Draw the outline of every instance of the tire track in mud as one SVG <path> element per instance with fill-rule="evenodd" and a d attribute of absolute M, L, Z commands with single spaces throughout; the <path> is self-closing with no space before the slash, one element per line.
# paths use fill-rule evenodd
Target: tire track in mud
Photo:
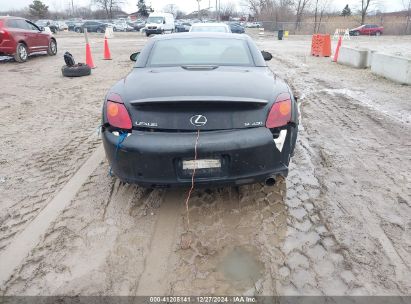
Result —
<path fill-rule="evenodd" d="M 182 207 L 183 198 L 180 190 L 168 190 L 163 195 L 162 202 L 157 215 L 157 221 L 155 225 L 154 232 L 150 242 L 150 248 L 144 264 L 144 271 L 140 277 L 137 290 L 136 295 L 141 296 L 154 295 L 167 295 L 168 289 L 168 282 L 169 260 L 172 252 L 176 237 L 176 232 L 178 221 Z"/>
<path fill-rule="evenodd" d="M 126 185 L 107 175 L 108 166 L 104 161 L 84 184 L 71 203 L 50 226 L 41 241 L 30 253 L 6 285 L 0 289 L 5 295 L 71 295 L 77 294 L 84 295 L 135 295 L 137 284 L 144 268 L 144 263 L 156 217 L 155 210 L 160 204 L 162 192 L 143 189 L 132 185 Z"/>
<path fill-rule="evenodd" d="M 79 166 L 97 147 L 101 143 L 94 131 L 91 135 L 87 134 L 70 139 L 61 149 L 55 153 L 45 152 L 34 153 L 28 160 L 25 156 L 15 161 L 27 164 L 18 168 L 14 173 L 15 178 L 19 178 L 23 180 L 12 188 L 13 193 L 20 188 L 25 189 L 27 184 L 39 186 L 33 192 L 29 191 L 18 191 L 18 196 L 23 196 L 0 215 L 0 231 L 4 232 L 0 238 L 0 252 L 6 248 L 15 236 L 25 228 L 48 203 L 52 198 L 74 174 L 78 170 Z M 16 197 L 8 197 L 8 191 L 4 200 L 16 201 Z"/>
<path fill-rule="evenodd" d="M 410 275 L 410 265 L 405 261 L 409 261 L 410 255 L 406 248 L 411 243 L 405 236 L 408 230 L 406 224 L 410 219 L 406 210 L 400 211 L 395 203 L 394 211 L 383 203 L 393 192 L 402 196 L 411 190 L 403 182 L 409 179 L 408 170 L 401 170 L 388 173 L 400 163 L 405 164 L 410 163 L 406 159 L 407 141 L 398 136 L 406 126 L 399 117 L 392 117 L 369 105 L 346 94 L 321 79 L 313 79 L 288 69 L 282 69 L 280 59 L 275 57 L 280 64 L 280 73 L 285 74 L 294 87 L 303 94 L 304 125 L 310 136 L 309 142 L 312 147 L 312 157 L 314 164 L 324 170 L 318 170 L 319 182 L 324 186 L 325 200 L 329 204 L 337 199 L 337 206 L 343 214 L 339 219 L 330 220 L 330 207 L 326 208 L 323 212 L 330 228 L 337 231 L 337 239 L 341 245 L 347 249 L 346 258 L 361 268 L 368 268 L 363 274 L 357 270 L 360 279 L 364 273 L 367 278 L 361 280 L 367 282 L 367 291 L 376 294 L 395 292 L 407 293 L 406 277 Z M 370 239 L 367 243 L 368 247 L 356 242 L 345 232 L 340 231 L 342 218 L 345 223 L 349 216 L 356 214 L 349 221 L 350 228 L 361 226 L 360 231 L 366 231 Z M 370 176 L 379 176 L 382 171 L 385 182 L 378 181 L 375 186 L 376 179 L 349 179 L 342 177 L 341 172 L 345 172 L 345 176 L 356 176 L 359 168 Z M 355 195 L 360 201 L 350 206 L 349 202 L 357 200 L 335 190 L 335 186 L 340 187 L 344 185 L 347 193 L 352 193 L 354 188 L 359 190 Z M 339 133 L 327 135 L 314 124 L 313 120 L 323 121 L 322 126 L 327 125 L 336 126 L 330 133 Z M 387 227 L 399 226 L 400 237 L 386 234 L 383 224 Z M 365 258 L 362 253 L 369 251 L 378 253 L 376 257 Z M 357 154 L 353 157 L 347 155 L 359 150 L 366 153 L 362 156 Z M 359 215 L 367 221 L 365 226 L 357 222 Z M 331 139 L 328 143 L 324 146 L 323 138 Z M 297 68 L 298 64 L 293 63 L 287 67 Z M 376 267 L 369 269 L 369 263 L 375 263 Z M 395 186 L 399 181 L 403 184 L 402 188 Z M 375 208 L 375 202 L 380 202 L 380 208 Z M 334 168 L 341 168 L 332 175 Z M 397 201 L 394 196 L 388 200 Z M 363 193 L 374 193 L 369 196 Z M 342 170 L 347 164 L 349 168 Z M 335 209 L 332 213 L 339 214 Z M 351 230 L 353 235 L 358 233 Z M 343 155 L 344 150 L 349 152 Z M 394 229 L 388 229 L 392 233 Z M 378 287 L 372 286 L 370 282 Z"/>
<path fill-rule="evenodd" d="M 315 148 L 320 150 L 319 157 L 312 158 L 326 165 L 324 172 L 319 176 L 323 183 L 328 188 L 327 201 L 333 201 L 334 197 L 339 198 L 338 206 L 341 210 L 330 209 L 342 220 L 351 222 L 350 227 L 361 227 L 360 232 L 351 232 L 359 237 L 364 231 L 368 242 L 368 248 L 364 248 L 362 244 L 354 241 L 352 236 L 348 237 L 345 233 L 339 236 L 342 243 L 349 247 L 352 254 L 350 258 L 363 267 L 369 268 L 368 264 L 378 264 L 378 267 L 368 269 L 381 281 L 374 283 L 384 285 L 384 289 L 395 290 L 404 293 L 410 288 L 407 284 L 407 278 L 411 274 L 410 255 L 406 248 L 411 242 L 406 236 L 408 230 L 407 225 L 411 219 L 409 209 L 398 203 L 396 194 L 403 195 L 411 190 L 406 181 L 411 179 L 409 175 L 410 170 L 406 155 L 406 144 L 411 138 L 398 137 L 398 130 L 405 127 L 386 117 L 382 117 L 364 106 L 352 105 L 351 97 L 339 94 L 329 94 L 323 95 L 313 94 L 308 97 L 307 104 L 303 109 L 308 116 L 314 118 L 319 114 L 312 108 L 323 108 L 322 116 L 326 124 L 337 126 L 333 132 L 322 130 L 323 135 L 330 139 L 328 143 L 320 146 L 317 138 L 312 139 Z M 401 227 L 400 235 L 393 239 L 384 231 L 384 223 Z M 360 254 L 365 250 L 375 252 L 373 257 L 368 260 Z M 309 123 L 308 132 L 315 134 L 319 132 L 318 127 Z M 402 167 L 402 171 L 395 170 L 399 163 Z M 370 180 L 369 176 L 379 176 L 379 178 Z M 338 227 L 338 221 L 329 224 Z M 360 223 L 366 218 L 367 226 Z M 344 146 L 343 152 L 338 148 Z M 357 215 L 350 218 L 353 214 Z"/>
<path fill-rule="evenodd" d="M 21 232 L 0 256 L 0 286 L 2 286 L 10 277 L 15 269 L 27 255 L 37 244 L 51 223 L 70 202 L 80 188 L 89 176 L 96 168 L 99 163 L 103 160 L 104 154 L 102 145 L 101 145 L 54 198 L 37 216 L 26 228 L 23 232 Z"/>
<path fill-rule="evenodd" d="M 379 108 L 372 105 L 372 100 L 366 101 L 355 98 L 352 94 L 345 94 L 344 89 L 335 89 L 328 81 L 310 77 L 309 66 L 296 60 L 294 62 L 275 54 L 274 59 L 277 63 L 274 70 L 284 77 L 302 97 L 303 125 L 307 132 L 304 141 L 316 172 L 321 191 L 320 213 L 327 227 L 333 232 L 335 240 L 342 250 L 345 262 L 351 271 L 339 277 L 352 288 L 355 279 L 357 287 L 350 294 L 407 294 L 411 288 L 405 279 L 411 275 L 409 262 L 411 253 L 406 248 L 410 246 L 409 231 L 410 214 L 406 204 L 396 204 L 401 201 L 407 202 L 410 198 L 403 196 L 411 190 L 406 181 L 411 179 L 407 169 L 396 170 L 399 164 L 410 164 L 406 157 L 409 141 L 398 135 L 407 130 L 407 126 L 401 115 L 392 117 L 392 113 L 386 113 Z M 359 178 L 359 172 L 367 174 Z M 324 126 L 334 126 L 334 128 L 324 128 Z M 374 179 L 381 174 L 382 179 Z M 394 204 L 385 204 L 387 200 Z"/>
<path fill-rule="evenodd" d="M 277 275 L 277 265 L 276 260 L 282 255 L 278 249 L 285 236 L 286 224 L 286 213 L 283 198 L 285 194 L 285 181 L 279 180 L 278 185 L 272 188 L 266 187 L 260 184 L 240 187 L 228 187 L 213 189 L 197 189 L 193 192 L 190 202 L 190 229 L 192 241 L 188 248 L 177 245 L 172 259 L 173 265 L 170 270 L 170 294 L 215 295 L 245 294 L 254 295 L 271 295 L 276 294 L 274 283 Z M 178 231 L 178 235 L 184 235 L 185 229 L 186 214 L 182 212 Z"/>

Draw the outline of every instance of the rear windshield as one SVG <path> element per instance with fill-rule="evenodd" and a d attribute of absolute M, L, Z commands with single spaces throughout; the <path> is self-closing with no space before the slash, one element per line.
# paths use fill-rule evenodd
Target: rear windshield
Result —
<path fill-rule="evenodd" d="M 191 32 L 228 32 L 227 28 L 223 26 L 193 26 L 191 30 Z"/>
<path fill-rule="evenodd" d="M 246 40 L 227 38 L 191 38 L 189 39 L 177 39 L 161 40 L 156 42 L 151 52 L 147 65 L 152 67 L 161 66 L 203 65 L 234 66 L 255 66 Z"/>

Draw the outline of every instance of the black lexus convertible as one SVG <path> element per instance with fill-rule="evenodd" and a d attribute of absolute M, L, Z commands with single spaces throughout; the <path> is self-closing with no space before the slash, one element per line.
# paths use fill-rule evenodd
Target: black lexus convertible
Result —
<path fill-rule="evenodd" d="M 138 184 L 147 187 L 191 186 L 193 175 L 196 184 L 209 186 L 225 184 L 240 185 L 261 182 L 273 185 L 277 176 L 287 176 L 289 162 L 295 146 L 298 127 L 298 111 L 295 99 L 288 85 L 268 68 L 265 61 L 273 58 L 269 52 L 260 52 L 250 36 L 221 33 L 183 33 L 157 36 L 149 40 L 141 52 L 132 54 L 130 58 L 136 62 L 131 73 L 112 87 L 106 96 L 103 108 L 103 123 L 102 132 L 105 151 L 113 172 L 121 181 Z"/>

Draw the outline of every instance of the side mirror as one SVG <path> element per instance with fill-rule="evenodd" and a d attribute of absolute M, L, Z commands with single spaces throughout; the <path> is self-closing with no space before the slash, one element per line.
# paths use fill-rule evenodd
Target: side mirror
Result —
<path fill-rule="evenodd" d="M 261 52 L 265 61 L 269 61 L 273 58 L 272 54 L 266 51 L 263 51 Z"/>
<path fill-rule="evenodd" d="M 166 22 L 167 21 L 163 20 L 163 24 L 166 24 Z"/>
<path fill-rule="evenodd" d="M 40 26 L 39 29 L 40 31 L 44 31 L 46 29 L 42 26 Z"/>
<path fill-rule="evenodd" d="M 130 55 L 130 60 L 132 61 L 136 61 L 137 60 L 139 55 L 140 55 L 140 52 L 137 52 Z"/>

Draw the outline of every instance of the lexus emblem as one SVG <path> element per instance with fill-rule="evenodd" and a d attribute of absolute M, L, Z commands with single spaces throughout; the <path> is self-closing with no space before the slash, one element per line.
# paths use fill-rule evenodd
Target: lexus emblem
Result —
<path fill-rule="evenodd" d="M 205 116 L 201 115 L 195 115 L 190 118 L 190 120 L 191 124 L 197 127 L 203 126 L 206 125 L 207 121 L 207 118 Z"/>

